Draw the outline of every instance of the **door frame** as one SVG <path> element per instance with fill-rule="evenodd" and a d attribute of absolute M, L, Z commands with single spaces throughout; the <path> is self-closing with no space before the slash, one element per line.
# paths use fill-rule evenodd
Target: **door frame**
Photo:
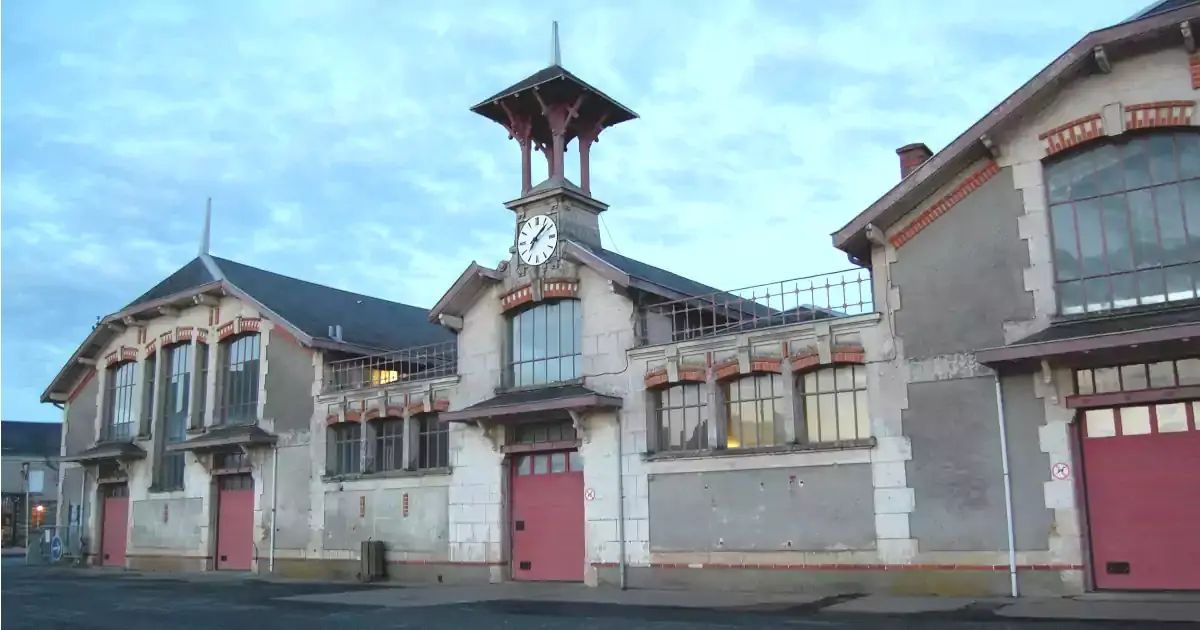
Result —
<path fill-rule="evenodd" d="M 567 453 L 580 451 L 580 441 L 572 442 L 552 442 L 529 445 L 522 445 L 521 449 L 507 452 L 502 461 L 502 470 L 506 492 L 503 511 L 505 522 L 504 534 L 508 537 L 504 547 L 507 554 L 506 563 L 508 568 L 507 579 L 514 582 L 542 582 L 538 580 L 519 580 L 516 576 L 517 569 L 514 565 L 515 555 L 515 522 L 513 518 L 513 507 L 515 500 L 515 481 L 518 471 L 515 461 L 518 457 L 562 452 Z M 584 575 L 578 583 L 583 583 L 587 578 L 588 559 L 587 552 L 587 514 L 585 505 L 583 515 L 584 541 L 584 552 L 580 559 Z M 579 471 L 582 475 L 586 469 L 586 461 L 583 469 Z M 586 476 L 584 482 L 584 491 L 586 494 Z M 574 580 L 560 583 L 575 583 Z M 580 500 L 587 501 L 582 496 Z"/>
<path fill-rule="evenodd" d="M 132 502 L 130 497 L 128 480 L 123 478 L 101 479 L 97 481 L 95 493 L 98 507 L 95 535 L 93 539 L 96 543 L 93 550 L 88 551 L 94 555 L 94 566 L 104 567 L 104 536 L 108 512 L 107 505 L 107 489 L 114 486 L 125 486 L 126 512 L 126 521 L 124 535 L 125 561 L 120 568 L 128 568 L 128 554 L 130 538 L 130 514 L 132 507 Z"/>
<path fill-rule="evenodd" d="M 209 570 L 216 571 L 223 570 L 236 572 L 243 570 L 225 569 L 219 568 L 219 547 L 221 500 L 220 482 L 223 478 L 235 476 L 248 476 L 252 482 L 250 492 L 254 493 L 254 500 L 257 504 L 257 493 L 259 489 L 259 483 L 250 469 L 225 469 L 223 470 L 214 470 L 211 476 L 210 485 L 211 507 L 209 516 L 210 526 L 210 541 Z M 251 515 L 252 524 L 250 541 L 256 550 L 252 555 L 249 569 L 244 570 L 253 573 L 257 573 L 259 560 L 257 545 L 254 545 L 253 524 L 253 509 Z"/>

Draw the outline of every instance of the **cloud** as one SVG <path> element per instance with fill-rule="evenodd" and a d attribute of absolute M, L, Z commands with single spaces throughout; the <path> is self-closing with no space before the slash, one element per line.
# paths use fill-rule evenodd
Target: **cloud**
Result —
<path fill-rule="evenodd" d="M 283 273 L 395 300 L 430 306 L 472 259 L 490 265 L 507 256 L 513 216 L 501 204 L 516 196 L 520 176 L 516 148 L 500 127 L 468 112 L 469 106 L 548 63 L 550 19 L 561 20 L 564 65 L 639 113 L 642 118 L 606 131 L 594 150 L 593 191 L 612 208 L 604 216 L 604 238 L 622 253 L 720 287 L 734 287 L 845 268 L 845 258 L 830 247 L 828 236 L 897 180 L 896 146 L 921 139 L 938 149 L 1086 32 L 1132 15 L 1145 0 L 1112 3 L 1012 1 L 1001 10 L 988 3 L 860 1 L 821 4 L 741 0 L 717 2 L 449 1 L 430 6 L 380 0 L 216 1 L 203 4 L 154 0 L 95 3 L 63 1 L 12 6 L 0 38 L 7 89 L 3 94 L 3 319 L 9 334 L 2 350 L 4 418 L 51 418 L 55 411 L 37 406 L 37 397 L 98 316 L 115 310 L 194 256 L 206 197 L 214 198 L 213 253 Z"/>

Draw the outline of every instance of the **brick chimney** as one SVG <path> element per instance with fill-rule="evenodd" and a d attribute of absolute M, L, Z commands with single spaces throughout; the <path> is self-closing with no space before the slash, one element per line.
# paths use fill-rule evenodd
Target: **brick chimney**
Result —
<path fill-rule="evenodd" d="M 924 143 L 912 143 L 899 148 L 896 151 L 900 158 L 900 167 L 902 180 L 910 174 L 925 162 L 932 157 L 933 153 Z"/>

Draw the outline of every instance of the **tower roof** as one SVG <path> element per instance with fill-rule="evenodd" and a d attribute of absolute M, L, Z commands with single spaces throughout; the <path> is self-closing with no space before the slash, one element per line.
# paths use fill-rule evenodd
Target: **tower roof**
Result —
<path fill-rule="evenodd" d="M 536 94 L 540 94 L 545 103 L 570 103 L 583 96 L 576 120 L 592 122 L 603 120 L 603 126 L 607 127 L 638 118 L 637 114 L 559 65 L 554 63 L 473 106 L 470 110 L 506 127 L 510 122 L 505 106 L 514 113 L 529 113 L 534 125 L 532 137 L 536 141 L 548 143 L 552 135 L 548 124 L 542 115 L 541 105 Z M 577 129 L 570 125 L 566 138 L 568 142 L 579 134 Z"/>

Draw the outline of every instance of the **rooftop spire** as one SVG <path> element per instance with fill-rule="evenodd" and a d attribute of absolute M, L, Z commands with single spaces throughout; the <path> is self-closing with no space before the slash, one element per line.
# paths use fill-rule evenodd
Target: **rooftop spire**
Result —
<path fill-rule="evenodd" d="M 558 22 L 553 20 L 552 25 L 552 55 L 551 66 L 561 66 L 561 52 L 560 48 Z"/>
<path fill-rule="evenodd" d="M 199 251 L 199 255 L 203 256 L 209 254 L 210 241 L 211 221 L 212 209 L 210 196 L 207 200 L 202 234 Z"/>

